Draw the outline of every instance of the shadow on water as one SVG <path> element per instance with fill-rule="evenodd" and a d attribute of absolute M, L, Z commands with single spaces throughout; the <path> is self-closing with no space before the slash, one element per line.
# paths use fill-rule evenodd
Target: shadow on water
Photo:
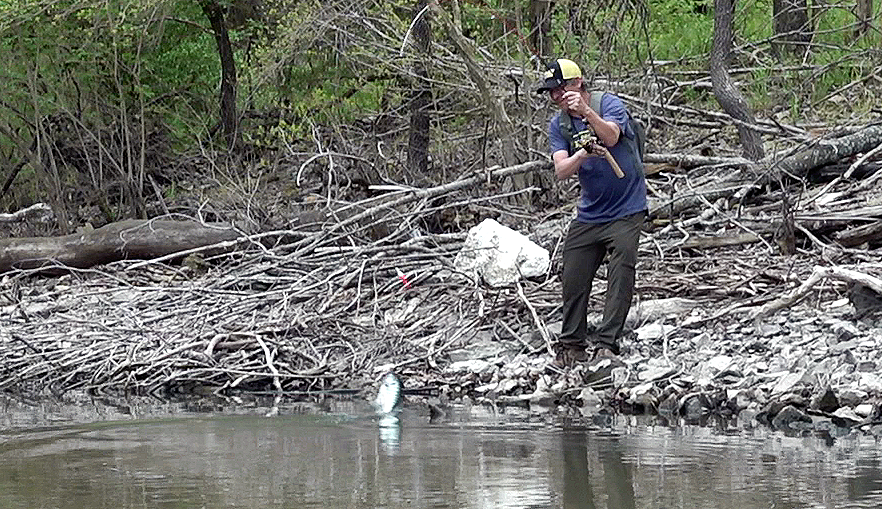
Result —
<path fill-rule="evenodd" d="M 718 422 L 715 427 L 671 426 L 658 419 L 602 415 L 578 422 L 512 409 L 495 412 L 485 407 L 453 408 L 441 423 L 419 408 L 407 407 L 393 419 L 377 418 L 363 401 L 282 406 L 275 417 L 266 417 L 274 402 L 258 400 L 229 405 L 131 401 L 109 405 L 84 399 L 73 405 L 0 401 L 0 507 L 13 509 L 36 507 L 77 508 L 82 507 L 341 508 L 503 508 L 558 507 L 585 509 L 673 508 L 748 509 L 822 507 L 882 507 L 882 454 L 873 438 L 848 435 L 829 440 L 812 436 L 793 436 Z"/>
<path fill-rule="evenodd" d="M 592 485 L 588 459 L 589 448 L 588 444 L 589 433 L 583 430 L 569 430 L 561 434 L 561 448 L 564 460 L 563 481 L 563 507 L 567 509 L 594 509 L 607 506 L 623 509 L 634 509 L 636 506 L 630 465 L 623 460 L 618 438 L 610 438 L 597 450 L 603 477 L 603 493 L 607 503 L 599 506 L 595 503 L 596 498 Z"/>

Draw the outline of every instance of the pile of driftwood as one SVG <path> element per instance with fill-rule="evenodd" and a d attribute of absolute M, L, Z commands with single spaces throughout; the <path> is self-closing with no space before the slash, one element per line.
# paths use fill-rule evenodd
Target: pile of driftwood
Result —
<path fill-rule="evenodd" d="M 517 296 L 492 296 L 471 276 L 454 273 L 450 264 L 466 234 L 414 236 L 407 220 L 425 213 L 423 198 L 449 193 L 475 183 L 468 179 L 436 189 L 402 191 L 374 206 L 363 202 L 364 213 L 311 232 L 312 228 L 244 235 L 237 231 L 180 221 L 127 221 L 57 239 L 6 239 L 0 249 L 8 266 L 25 266 L 3 275 L 0 375 L 0 388 L 60 392 L 73 389 L 158 391 L 197 386 L 215 391 L 234 390 L 301 392 L 360 388 L 365 381 L 373 381 L 380 370 L 436 366 L 450 348 L 467 343 L 489 316 L 504 313 L 506 326 L 518 328 L 524 300 Z M 364 232 L 375 214 L 387 216 L 393 205 L 399 210 L 412 204 L 413 211 L 398 212 L 393 235 L 405 234 L 399 242 L 370 242 Z M 146 257 L 151 260 L 105 262 L 111 257 Z M 202 245 L 181 250 L 183 237 Z M 41 278 L 35 275 L 63 272 L 61 277 Z M 206 246 L 205 238 L 226 239 Z"/>
<path fill-rule="evenodd" d="M 550 162 L 540 161 L 491 171 L 428 189 L 399 188 L 336 211 L 337 219 L 287 230 L 255 233 L 185 221 L 138 221 L 118 223 L 56 239 L 0 239 L 0 344 L 0 390 L 62 393 L 75 389 L 161 393 L 169 391 L 249 392 L 284 394 L 360 391 L 389 369 L 406 375 L 409 389 L 503 401 L 564 401 L 588 387 L 579 377 L 551 365 L 550 349 L 559 317 L 559 259 L 569 208 L 537 225 L 529 213 L 511 206 L 508 195 L 481 196 L 483 186 L 523 172 L 550 172 Z M 869 126 L 838 137 L 819 139 L 756 163 L 739 159 L 647 154 L 652 216 L 641 245 L 638 292 L 640 302 L 677 296 L 699 303 L 688 311 L 660 309 L 641 315 L 632 327 L 658 326 L 665 333 L 627 340 L 634 353 L 626 359 L 635 375 L 617 380 L 607 395 L 634 399 L 633 388 L 642 387 L 640 403 L 651 406 L 676 393 L 693 394 L 695 381 L 682 378 L 690 369 L 722 354 L 733 354 L 731 340 L 718 351 L 695 352 L 696 330 L 725 338 L 727 330 L 762 330 L 764 321 L 797 305 L 804 308 L 847 297 L 847 285 L 862 288 L 870 310 L 879 291 L 882 203 L 878 196 L 880 126 Z M 476 204 L 532 238 L 552 252 L 552 265 L 546 277 L 503 288 L 489 288 L 473 274 L 460 274 L 451 265 L 467 233 L 431 234 L 419 228 L 422 220 L 439 209 L 455 209 Z M 650 379 L 635 376 L 652 357 L 669 359 L 675 368 Z M 812 183 L 809 173 L 831 165 L 840 164 L 841 174 Z M 591 301 L 599 309 L 605 287 L 600 280 Z M 455 362 L 485 360 L 477 367 Z M 60 269 L 65 275 L 44 278 Z"/>

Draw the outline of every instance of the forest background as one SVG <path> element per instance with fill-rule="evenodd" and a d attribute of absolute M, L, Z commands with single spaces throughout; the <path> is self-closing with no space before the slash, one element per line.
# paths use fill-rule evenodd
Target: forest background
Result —
<path fill-rule="evenodd" d="M 491 168 L 547 158 L 545 131 L 552 110 L 547 98 L 533 93 L 546 61 L 562 55 L 580 62 L 592 85 L 621 93 L 632 111 L 649 129 L 649 153 L 762 156 L 739 129 L 755 115 L 800 127 L 861 124 L 877 110 L 882 66 L 879 24 L 871 0 L 836 2 L 797 0 L 632 0 L 611 4 L 593 1 L 491 0 L 426 2 L 243 0 L 0 0 L 0 184 L 0 209 L 14 211 L 38 201 L 50 203 L 57 219 L 36 234 L 65 234 L 87 223 L 95 227 L 122 219 L 177 214 L 209 221 L 237 221 L 253 230 L 284 227 L 308 209 L 327 208 L 366 197 L 383 185 L 428 187 Z M 508 184 L 499 193 L 517 196 L 513 203 L 528 210 L 571 202 L 573 191 L 555 185 L 549 172 Z M 483 212 L 425 219 L 424 229 L 436 232 L 472 225 Z M 704 122 L 700 111 L 720 108 L 750 115 L 726 125 Z M 785 129 L 780 136 L 766 136 L 766 148 L 787 142 Z M 721 82 L 710 77 L 715 63 L 725 71 Z M 725 105 L 726 86 L 742 101 Z M 688 107 L 663 116 L 658 112 L 678 105 Z"/>

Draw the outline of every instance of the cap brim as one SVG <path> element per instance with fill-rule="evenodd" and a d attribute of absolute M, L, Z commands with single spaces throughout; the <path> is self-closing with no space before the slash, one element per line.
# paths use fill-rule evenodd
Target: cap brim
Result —
<path fill-rule="evenodd" d="M 537 89 L 537 93 L 543 93 L 553 89 L 558 88 L 564 85 L 566 81 L 556 78 L 548 78 L 545 82 L 543 86 L 542 86 Z"/>

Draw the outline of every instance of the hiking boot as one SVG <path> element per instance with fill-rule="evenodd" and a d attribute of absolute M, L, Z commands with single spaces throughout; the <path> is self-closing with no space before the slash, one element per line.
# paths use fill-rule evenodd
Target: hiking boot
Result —
<path fill-rule="evenodd" d="M 600 347 L 595 350 L 591 360 L 586 368 L 584 380 L 587 384 L 600 387 L 611 386 L 613 381 L 612 374 L 614 369 L 626 367 L 625 363 L 611 350 L 605 347 Z"/>
<path fill-rule="evenodd" d="M 581 363 L 587 362 L 590 358 L 584 347 L 579 346 L 557 345 L 556 349 L 556 356 L 553 364 L 561 368 L 569 368 Z"/>
<path fill-rule="evenodd" d="M 615 367 L 621 367 L 625 365 L 618 355 L 610 349 L 606 347 L 598 347 L 594 352 L 592 358 L 592 364 L 599 363 L 606 359 L 610 361 L 611 364 L 615 364 Z"/>

